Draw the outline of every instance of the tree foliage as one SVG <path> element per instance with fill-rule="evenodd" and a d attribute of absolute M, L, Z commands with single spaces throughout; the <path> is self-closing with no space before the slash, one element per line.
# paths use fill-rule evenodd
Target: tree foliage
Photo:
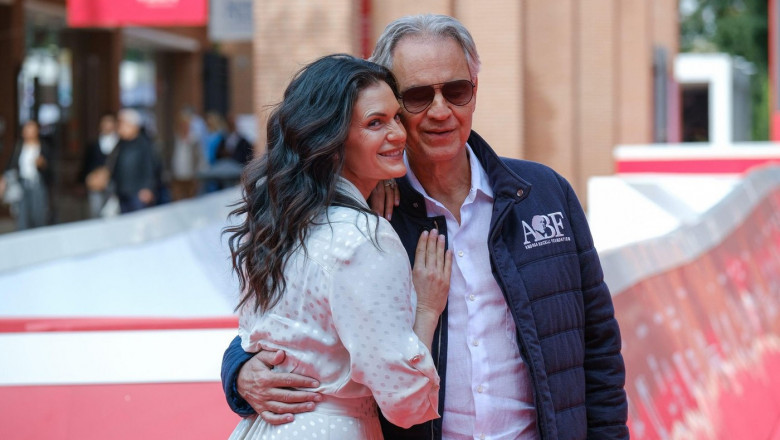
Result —
<path fill-rule="evenodd" d="M 752 129 L 754 139 L 768 139 L 768 95 L 767 91 L 768 79 L 768 0 L 682 0 L 687 8 L 682 8 L 680 34 L 681 52 L 722 52 L 741 57 L 752 63 L 757 71 L 751 80 L 753 120 Z"/>

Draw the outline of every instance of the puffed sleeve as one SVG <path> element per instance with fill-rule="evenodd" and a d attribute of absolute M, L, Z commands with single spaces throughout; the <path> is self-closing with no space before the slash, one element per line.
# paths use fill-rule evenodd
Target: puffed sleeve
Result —
<path fill-rule="evenodd" d="M 413 332 L 414 312 L 410 266 L 400 240 L 382 218 L 376 244 L 364 238 L 351 255 L 338 263 L 334 269 L 330 296 L 331 310 L 335 327 L 350 356 L 350 379 L 368 386 L 386 419 L 396 425 L 404 428 L 437 418 L 439 379 L 430 352 Z"/>

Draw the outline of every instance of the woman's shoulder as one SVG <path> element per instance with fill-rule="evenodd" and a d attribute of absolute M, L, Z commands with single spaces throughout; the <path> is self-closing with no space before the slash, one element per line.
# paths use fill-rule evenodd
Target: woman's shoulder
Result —
<path fill-rule="evenodd" d="M 347 207 L 337 206 L 328 208 L 327 216 L 324 214 L 318 217 L 313 224 L 307 243 L 307 253 L 311 258 L 328 261 L 328 267 L 341 261 L 347 261 L 357 253 L 366 251 L 370 252 L 374 247 L 378 253 L 388 241 L 400 241 L 389 223 L 384 219 L 373 214 L 360 211 Z"/>

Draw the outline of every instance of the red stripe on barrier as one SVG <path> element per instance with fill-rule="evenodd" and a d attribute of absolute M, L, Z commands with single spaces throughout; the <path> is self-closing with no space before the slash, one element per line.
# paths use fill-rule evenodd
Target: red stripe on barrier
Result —
<path fill-rule="evenodd" d="M 83 385 L 79 386 L 34 386 L 0 387 L 0 438 L 7 440 L 38 439 L 81 440 L 110 439 L 114 440 L 169 439 L 207 440 L 227 438 L 240 419 L 228 409 L 221 386 L 218 382 L 203 383 Z"/>
<path fill-rule="evenodd" d="M 160 330 L 191 329 L 238 328 L 238 319 L 234 316 L 227 317 L 203 318 L 176 318 L 172 317 L 162 318 L 103 317 L 63 318 L 34 317 L 22 318 L 0 318 L 0 333 L 43 332 L 92 331 Z"/>
<path fill-rule="evenodd" d="M 774 158 L 740 159 L 730 158 L 728 159 L 691 159 L 641 160 L 621 160 L 616 163 L 616 169 L 617 173 L 670 173 L 709 174 L 740 174 L 745 172 L 754 167 L 771 163 L 780 163 L 780 159 Z"/>

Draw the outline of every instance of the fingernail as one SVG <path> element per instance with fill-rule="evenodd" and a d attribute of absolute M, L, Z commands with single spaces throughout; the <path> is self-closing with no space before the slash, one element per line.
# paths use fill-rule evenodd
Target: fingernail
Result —
<path fill-rule="evenodd" d="M 313 410 L 315 406 L 315 404 L 311 402 L 310 402 L 306 404 L 306 408 L 309 410 Z"/>
<path fill-rule="evenodd" d="M 290 422 L 293 421 L 293 415 L 288 415 L 285 417 L 286 421 Z"/>
<path fill-rule="evenodd" d="M 445 240 L 445 236 L 443 235 L 439 235 L 438 238 L 440 241 L 444 241 Z"/>
<path fill-rule="evenodd" d="M 323 397 L 319 394 L 318 394 L 316 395 L 315 395 L 314 399 L 317 403 L 318 402 L 322 401 Z"/>
<path fill-rule="evenodd" d="M 309 384 L 310 387 L 318 387 L 319 385 L 320 384 L 316 381 L 311 381 Z"/>

